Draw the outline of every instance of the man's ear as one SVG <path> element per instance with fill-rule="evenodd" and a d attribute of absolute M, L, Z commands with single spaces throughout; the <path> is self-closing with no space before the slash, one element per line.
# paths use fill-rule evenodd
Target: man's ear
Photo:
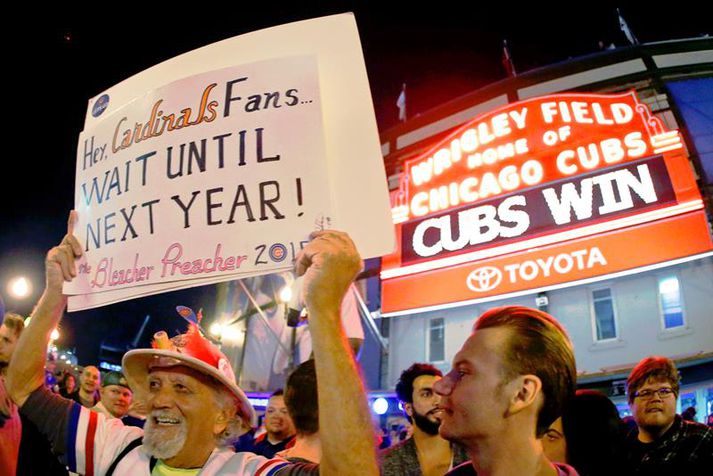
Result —
<path fill-rule="evenodd" d="M 413 416 L 413 405 L 410 403 L 406 403 L 405 401 L 402 405 L 407 415 L 412 418 Z"/>
<path fill-rule="evenodd" d="M 234 408 L 224 408 L 218 411 L 216 416 L 214 425 L 213 432 L 216 435 L 223 433 L 226 429 L 230 421 L 235 416 L 236 412 Z"/>
<path fill-rule="evenodd" d="M 542 391 L 542 383 L 540 378 L 535 375 L 530 374 L 518 376 L 514 379 L 508 385 L 511 391 L 509 394 L 511 395 L 508 410 L 508 414 L 515 414 L 538 403 L 541 398 L 538 398 Z"/>

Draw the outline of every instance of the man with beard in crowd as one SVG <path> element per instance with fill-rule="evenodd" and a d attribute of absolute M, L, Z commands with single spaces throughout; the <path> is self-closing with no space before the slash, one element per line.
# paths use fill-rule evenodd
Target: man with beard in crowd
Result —
<path fill-rule="evenodd" d="M 713 469 L 713 430 L 699 423 L 686 421 L 676 414 L 676 403 L 679 393 L 679 374 L 673 361 L 665 357 L 648 357 L 643 359 L 634 367 L 627 380 L 628 399 L 637 428 L 630 433 L 628 439 L 628 458 L 630 467 L 627 474 L 656 475 L 703 474 Z"/>
<path fill-rule="evenodd" d="M 440 397 L 433 389 L 434 384 L 442 378 L 442 372 L 433 366 L 425 363 L 415 363 L 402 373 L 396 387 L 397 395 L 409 420 L 413 425 L 413 437 L 383 451 L 382 475 L 387 476 L 408 475 L 441 476 L 453 467 L 469 460 L 462 446 L 450 443 L 439 435 L 442 411 L 439 407 Z"/>
<path fill-rule="evenodd" d="M 319 466 L 304 464 L 293 465 L 282 459 L 269 459 L 249 453 L 237 453 L 222 447 L 224 438 L 230 438 L 251 424 L 255 414 L 247 398 L 235 381 L 235 376 L 225 356 L 202 335 L 194 323 L 187 333 L 170 339 L 164 332 L 155 334 L 155 348 L 130 350 L 123 358 L 123 369 L 131 386 L 145 401 L 149 413 L 144 430 L 134 427 L 125 427 L 117 419 L 110 419 L 50 392 L 43 387 L 43 358 L 51 330 L 57 326 L 66 305 L 61 285 L 77 276 L 76 259 L 82 255 L 82 247 L 73 234 L 76 214 L 71 212 L 67 234 L 60 245 L 49 251 L 46 260 L 46 288 L 33 314 L 33 319 L 18 342 L 14 359 L 8 371 L 7 388 L 14 401 L 52 441 L 55 449 L 75 473 L 96 475 L 218 475 L 257 475 L 264 476 L 296 474 L 374 475 L 378 472 L 366 396 L 340 323 L 340 306 L 342 298 L 361 267 L 361 260 L 351 239 L 344 233 L 333 231 L 315 232 L 296 260 L 296 273 L 305 275 L 304 294 L 311 321 L 320 399 L 320 411 L 325 413 L 323 457 Z"/>

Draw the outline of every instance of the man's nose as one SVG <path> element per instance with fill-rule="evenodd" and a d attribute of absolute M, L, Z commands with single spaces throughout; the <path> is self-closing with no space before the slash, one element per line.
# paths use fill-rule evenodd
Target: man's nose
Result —
<path fill-rule="evenodd" d="M 434 390 L 440 401 L 440 397 L 449 395 L 452 391 L 453 385 L 452 379 L 450 373 L 434 383 Z"/>
<path fill-rule="evenodd" d="M 663 401 L 663 399 L 658 392 L 655 392 L 651 395 L 650 402 L 657 401 Z"/>
<path fill-rule="evenodd" d="M 172 406 L 173 402 L 172 396 L 170 392 L 164 388 L 157 390 L 153 393 L 151 398 L 149 402 L 149 408 L 167 408 Z"/>

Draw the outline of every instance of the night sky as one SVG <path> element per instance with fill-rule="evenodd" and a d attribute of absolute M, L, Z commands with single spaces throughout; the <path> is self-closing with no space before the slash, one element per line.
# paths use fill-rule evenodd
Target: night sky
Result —
<path fill-rule="evenodd" d="M 553 2 L 532 2 L 535 6 L 523 7 L 510 2 L 433 2 L 429 8 L 414 9 L 411 2 L 284 2 L 270 1 L 247 7 L 241 1 L 219 6 L 206 2 L 167 13 L 164 1 L 162 9 L 147 6 L 148 2 L 112 2 L 112 8 L 85 10 L 42 6 L 41 19 L 38 4 L 21 7 L 26 13 L 5 19 L 20 31 L 11 35 L 5 30 L 4 93 L 1 110 L 5 120 L 3 171 L 4 204 L 0 209 L 0 290 L 9 309 L 28 314 L 41 291 L 44 253 L 64 235 L 67 211 L 73 207 L 74 168 L 77 138 L 83 123 L 87 100 L 116 83 L 159 62 L 210 43 L 258 29 L 329 14 L 353 11 L 360 31 L 378 124 L 382 131 L 396 124 L 398 112 L 395 103 L 403 82 L 407 84 L 408 111 L 411 116 L 505 77 L 502 61 L 502 41 L 506 38 L 518 73 L 597 51 L 599 42 L 627 46 L 616 15 L 617 5 L 641 43 L 713 34 L 710 15 L 701 11 L 704 2 L 674 2 L 663 10 L 648 2 L 569 2 L 560 8 Z M 60 345 L 77 349 L 82 365 L 95 359 L 101 339 L 119 342 L 132 338 L 147 313 L 154 318 L 142 344 L 146 345 L 153 330 L 184 328 L 173 309 L 179 304 L 204 308 L 208 317 L 213 309 L 215 286 L 207 286 L 66 315 Z M 35 284 L 35 294 L 23 302 L 10 299 L 5 289 L 10 277 L 21 274 L 28 276 Z"/>

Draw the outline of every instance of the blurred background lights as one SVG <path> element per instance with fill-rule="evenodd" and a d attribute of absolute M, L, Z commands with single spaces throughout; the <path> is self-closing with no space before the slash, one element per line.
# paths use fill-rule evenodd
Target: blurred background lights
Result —
<path fill-rule="evenodd" d="M 221 340 L 225 342 L 231 341 L 236 342 L 240 340 L 242 336 L 242 334 L 238 326 L 225 326 L 222 330 Z"/>
<path fill-rule="evenodd" d="M 385 414 L 388 410 L 388 401 L 384 398 L 383 397 L 379 397 L 374 400 L 372 404 L 372 408 L 375 413 L 379 415 L 381 415 Z"/>
<path fill-rule="evenodd" d="M 279 293 L 279 297 L 280 301 L 284 303 L 288 303 L 292 298 L 292 290 L 290 286 L 286 286 L 281 289 Z"/>
<path fill-rule="evenodd" d="M 215 322 L 210 326 L 209 330 L 210 334 L 217 338 L 220 338 L 222 334 L 223 328 L 223 326 L 219 323 Z"/>
<path fill-rule="evenodd" d="M 31 283 L 27 278 L 23 277 L 18 277 L 11 280 L 8 287 L 8 292 L 13 296 L 17 298 L 24 298 L 28 296 L 31 292 Z"/>

